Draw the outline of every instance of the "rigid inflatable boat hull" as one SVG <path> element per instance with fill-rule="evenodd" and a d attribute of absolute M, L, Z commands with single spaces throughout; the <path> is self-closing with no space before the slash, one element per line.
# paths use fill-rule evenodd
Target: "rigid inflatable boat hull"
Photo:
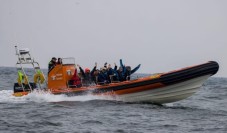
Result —
<path fill-rule="evenodd" d="M 207 75 L 205 76 L 204 76 L 193 79 L 180 83 L 164 87 L 150 90 L 136 93 L 126 94 L 122 95 L 118 95 L 118 100 L 126 102 L 145 102 L 156 103 L 160 104 L 167 103 L 175 102 L 180 100 L 185 99 L 189 97 L 198 91 L 198 90 L 202 85 L 210 76 L 211 75 Z"/>
<path fill-rule="evenodd" d="M 65 94 L 69 96 L 87 95 L 88 94 L 99 96 L 107 96 L 112 98 L 116 100 L 127 102 L 147 102 L 161 104 L 175 102 L 189 97 L 198 91 L 198 90 L 208 78 L 218 72 L 219 66 L 217 62 L 211 61 L 206 63 L 177 70 L 166 73 L 162 73 L 156 74 L 146 77 L 140 78 L 133 80 L 116 83 L 112 83 L 104 85 L 98 85 L 87 87 L 69 88 L 66 86 L 64 87 L 60 86 L 56 85 L 57 81 L 53 81 L 53 83 L 49 85 L 48 91 L 54 94 Z M 61 69 L 63 73 L 57 75 L 63 75 L 70 69 L 72 69 L 72 65 L 69 66 L 59 66 L 56 70 Z M 53 80 L 49 77 L 48 84 Z M 63 86 L 65 85 L 65 82 L 61 82 Z M 66 81 L 68 80 L 63 80 Z"/>

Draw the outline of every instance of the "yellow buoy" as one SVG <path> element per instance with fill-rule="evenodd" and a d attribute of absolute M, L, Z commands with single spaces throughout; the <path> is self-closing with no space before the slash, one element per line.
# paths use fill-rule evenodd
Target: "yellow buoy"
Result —
<path fill-rule="evenodd" d="M 41 73 L 36 73 L 34 76 L 34 83 L 38 83 L 38 82 L 42 84 L 44 83 L 45 79 L 43 74 Z"/>

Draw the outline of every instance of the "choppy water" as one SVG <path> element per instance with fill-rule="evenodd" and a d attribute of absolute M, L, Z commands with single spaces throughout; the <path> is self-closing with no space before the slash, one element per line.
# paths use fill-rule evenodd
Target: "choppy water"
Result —
<path fill-rule="evenodd" d="M 33 93 L 23 97 L 13 97 L 12 92 L 13 84 L 16 80 L 16 72 L 15 68 L 10 68 L 0 67 L 0 133 L 31 133 L 35 132 L 40 133 L 63 133 L 68 132 L 103 133 L 110 132 L 129 133 L 127 132 L 136 133 L 161 133 L 166 132 L 171 133 L 203 132 L 208 133 L 227 133 L 227 78 L 210 78 L 200 90 L 200 91 L 188 99 L 173 103 L 161 106 L 150 104 L 126 103 L 108 100 L 108 98 L 91 96 L 92 95 L 83 96 L 67 97 L 63 95 L 54 95 L 46 93 L 42 94 L 38 93 Z"/>

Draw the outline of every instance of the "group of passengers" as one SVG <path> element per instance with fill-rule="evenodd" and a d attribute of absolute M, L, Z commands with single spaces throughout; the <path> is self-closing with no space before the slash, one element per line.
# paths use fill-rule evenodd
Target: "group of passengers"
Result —
<path fill-rule="evenodd" d="M 97 69 L 97 63 L 95 63 L 95 65 L 91 71 L 90 70 L 89 68 L 82 69 L 80 65 L 77 65 L 80 71 L 78 74 L 77 69 L 77 67 L 71 80 L 73 82 L 70 84 L 77 86 L 81 86 L 82 83 L 84 87 L 85 86 L 88 86 L 96 84 L 106 84 L 116 82 L 120 82 L 128 80 L 130 80 L 130 75 L 134 73 L 140 68 L 140 63 L 138 66 L 131 70 L 131 68 L 132 67 L 123 65 L 122 59 L 120 59 L 120 67 L 118 68 L 115 62 L 114 67 L 113 69 L 110 64 L 107 65 L 107 63 L 105 63 L 103 68 L 102 66 L 99 71 L 99 69 Z"/>
<path fill-rule="evenodd" d="M 89 68 L 82 69 L 80 65 L 78 65 L 75 69 L 74 75 L 72 77 L 70 81 L 72 82 L 69 84 L 79 87 L 83 85 L 84 86 L 88 86 L 96 84 L 106 84 L 116 82 L 120 82 L 128 80 L 130 80 L 130 75 L 134 73 L 140 68 L 140 63 L 138 66 L 131 70 L 131 67 L 129 66 L 125 66 L 122 61 L 122 59 L 120 59 L 120 65 L 119 69 L 115 62 L 114 64 L 114 68 L 111 67 L 111 64 L 107 64 L 107 61 L 104 65 L 104 66 L 99 69 L 97 69 L 97 63 L 95 63 L 95 65 L 91 71 L 90 70 Z M 48 71 L 49 71 L 55 67 L 57 65 L 63 64 L 62 63 L 62 58 L 58 58 L 53 57 L 49 63 L 48 66 Z M 77 68 L 78 66 L 79 70 L 80 70 L 78 73 Z"/>

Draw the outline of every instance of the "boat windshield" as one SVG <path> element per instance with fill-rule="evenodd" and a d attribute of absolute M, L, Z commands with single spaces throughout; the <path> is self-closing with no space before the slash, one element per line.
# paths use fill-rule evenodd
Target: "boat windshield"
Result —
<path fill-rule="evenodd" d="M 71 57 L 67 58 L 62 58 L 62 65 L 75 65 L 75 58 Z"/>

